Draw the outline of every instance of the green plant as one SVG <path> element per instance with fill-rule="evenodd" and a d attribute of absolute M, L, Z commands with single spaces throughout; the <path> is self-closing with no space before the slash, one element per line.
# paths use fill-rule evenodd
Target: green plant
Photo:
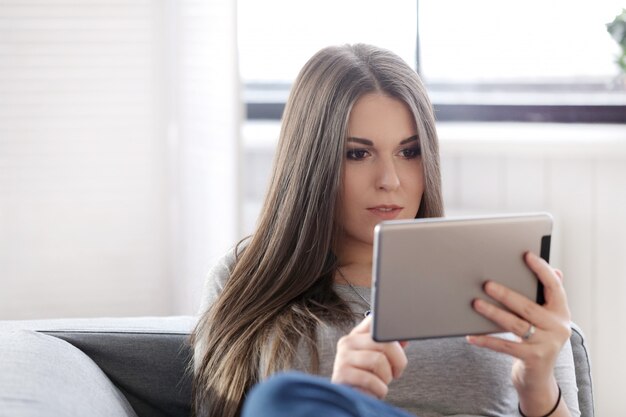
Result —
<path fill-rule="evenodd" d="M 626 9 L 623 9 L 621 13 L 615 17 L 615 18 L 611 23 L 607 23 L 606 26 L 607 30 L 616 42 L 617 42 L 621 49 L 621 54 L 616 58 L 616 62 L 621 69 L 626 75 Z"/>

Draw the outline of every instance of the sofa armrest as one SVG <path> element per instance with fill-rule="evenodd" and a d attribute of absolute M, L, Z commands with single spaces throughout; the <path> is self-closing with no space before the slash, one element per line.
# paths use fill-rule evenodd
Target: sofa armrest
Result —
<path fill-rule="evenodd" d="M 191 375 L 185 370 L 192 358 L 192 350 L 188 343 L 189 335 L 170 333 L 90 332 L 46 331 L 45 333 L 66 341 L 81 350 L 95 362 L 124 395 L 139 417 L 147 416 L 160 417 L 186 417 L 190 415 L 191 393 Z"/>
<path fill-rule="evenodd" d="M 186 370 L 192 358 L 192 349 L 187 340 L 197 318 L 189 316 L 177 316 L 175 317 L 145 317 L 37 320 L 13 321 L 0 321 L 0 334 L 25 330 L 55 340 L 81 352 L 97 366 L 123 395 L 139 417 L 168 417 L 189 416 L 191 400 L 191 376 Z"/>
<path fill-rule="evenodd" d="M 23 417 L 47 416 L 54 417 L 81 417 L 87 415 L 97 417 L 136 417 L 136 414 L 126 398 L 98 366 L 85 353 L 68 343 L 55 337 L 31 330 L 0 331 L 0 415 L 6 416 Z"/>
<path fill-rule="evenodd" d="M 576 379 L 578 390 L 579 407 L 581 412 L 581 417 L 594 417 L 594 403 L 590 356 L 587 347 L 584 334 L 578 325 L 571 323 L 572 333 L 570 339 L 575 365 Z"/>

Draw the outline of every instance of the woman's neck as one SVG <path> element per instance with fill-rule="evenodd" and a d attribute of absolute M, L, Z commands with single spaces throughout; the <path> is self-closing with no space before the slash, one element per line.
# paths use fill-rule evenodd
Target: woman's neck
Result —
<path fill-rule="evenodd" d="M 346 279 L 349 283 L 356 286 L 371 287 L 372 269 L 372 253 L 373 249 L 372 245 L 361 243 L 362 244 L 343 245 L 342 250 L 337 254 L 340 268 L 342 275 L 336 273 L 335 280 L 336 282 L 345 284 Z"/>

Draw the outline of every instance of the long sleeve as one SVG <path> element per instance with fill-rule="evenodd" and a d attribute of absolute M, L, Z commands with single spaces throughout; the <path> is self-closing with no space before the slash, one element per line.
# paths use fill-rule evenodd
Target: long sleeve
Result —
<path fill-rule="evenodd" d="M 557 359 L 554 372 L 556 379 L 561 389 L 563 397 L 571 413 L 572 417 L 579 417 L 580 415 L 578 400 L 578 389 L 576 383 L 575 366 L 573 358 L 573 354 L 571 345 L 568 339 L 563 347 Z"/>
<path fill-rule="evenodd" d="M 219 260 L 216 263 L 210 270 L 205 280 L 203 287 L 199 312 L 198 316 L 201 317 L 215 302 L 221 293 L 227 280 L 229 279 L 235 260 L 235 251 L 231 250 Z M 194 371 L 197 371 L 198 367 L 202 360 L 206 349 L 204 341 L 208 335 L 204 334 L 202 329 L 198 328 L 196 336 L 197 340 L 193 347 L 194 351 Z"/>
<path fill-rule="evenodd" d="M 231 250 L 216 262 L 210 270 L 204 282 L 201 298 L 199 313 L 200 315 L 207 311 L 209 307 L 213 305 L 224 288 L 226 282 L 230 276 L 235 260 L 235 251 Z"/>

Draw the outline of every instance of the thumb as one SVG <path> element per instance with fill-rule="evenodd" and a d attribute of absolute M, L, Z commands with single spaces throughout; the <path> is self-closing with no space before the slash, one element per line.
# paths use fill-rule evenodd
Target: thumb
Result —
<path fill-rule="evenodd" d="M 351 334 L 369 333 L 371 329 L 372 317 L 372 315 L 369 315 L 364 319 L 356 326 L 355 326 L 351 332 Z"/>

